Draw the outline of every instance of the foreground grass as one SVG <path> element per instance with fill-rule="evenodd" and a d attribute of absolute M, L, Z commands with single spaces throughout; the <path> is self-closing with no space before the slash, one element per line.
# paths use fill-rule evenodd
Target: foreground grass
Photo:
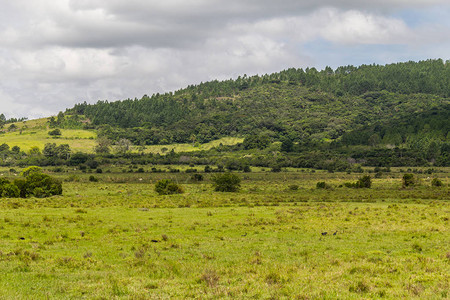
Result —
<path fill-rule="evenodd" d="M 149 183 L 118 183 L 111 181 L 95 183 L 79 182 L 66 182 L 64 196 L 45 199 L 0 199 L 0 220 L 0 299 L 88 298 L 93 299 L 239 298 L 274 299 L 335 299 L 388 298 L 445 299 L 449 297 L 450 282 L 450 207 L 448 187 L 434 188 L 423 186 L 408 190 L 399 188 L 387 179 L 374 180 L 374 189 L 350 189 L 318 190 L 300 184 L 299 190 L 290 190 L 289 186 L 298 182 L 295 176 L 279 180 L 263 180 L 265 174 L 252 174 L 243 184 L 243 192 L 230 194 L 212 192 L 209 184 L 183 184 L 186 194 L 170 196 L 157 196 Z M 338 183 L 341 179 L 335 174 L 330 176 L 329 181 Z M 143 179 L 147 182 L 158 177 Z"/>

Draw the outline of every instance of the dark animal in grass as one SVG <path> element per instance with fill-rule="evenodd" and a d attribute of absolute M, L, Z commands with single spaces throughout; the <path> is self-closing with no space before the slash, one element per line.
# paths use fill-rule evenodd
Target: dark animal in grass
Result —
<path fill-rule="evenodd" d="M 322 235 L 323 236 L 327 235 L 327 232 L 323 232 L 321 233 Z"/>
<path fill-rule="evenodd" d="M 337 231 L 336 231 L 332 234 L 335 235 L 337 234 Z"/>
<path fill-rule="evenodd" d="M 152 239 L 151 242 L 152 242 L 156 243 L 161 241 L 153 239 Z"/>
<path fill-rule="evenodd" d="M 25 238 L 23 237 L 19 237 L 20 240 L 25 240 Z"/>

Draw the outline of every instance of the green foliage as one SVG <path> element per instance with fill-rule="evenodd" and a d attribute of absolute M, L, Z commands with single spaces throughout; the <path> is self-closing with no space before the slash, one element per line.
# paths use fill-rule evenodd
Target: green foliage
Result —
<path fill-rule="evenodd" d="M 4 143 L 0 145 L 0 152 L 5 152 L 9 150 L 10 148 L 10 146 L 8 144 Z"/>
<path fill-rule="evenodd" d="M 160 195 L 182 194 L 184 191 L 181 186 L 168 179 L 163 179 L 158 181 L 155 185 L 155 191 Z"/>
<path fill-rule="evenodd" d="M 89 158 L 89 155 L 85 153 L 78 152 L 72 155 L 71 156 L 68 162 L 69 165 L 74 166 L 78 166 L 83 164 L 87 162 Z"/>
<path fill-rule="evenodd" d="M 403 175 L 402 180 L 402 185 L 403 187 L 407 187 L 414 186 L 416 182 L 414 175 L 410 173 L 407 173 Z"/>
<path fill-rule="evenodd" d="M 215 191 L 226 192 L 235 192 L 239 191 L 240 187 L 241 180 L 240 177 L 235 174 L 228 172 L 227 173 L 221 174 L 215 174 L 211 179 L 213 182 L 213 186 L 215 190 Z"/>
<path fill-rule="evenodd" d="M 71 152 L 70 147 L 68 144 L 62 144 L 57 146 L 56 143 L 46 143 L 44 147 L 43 154 L 46 157 L 50 159 L 57 159 L 55 158 L 62 159 L 68 159 L 70 155 Z"/>
<path fill-rule="evenodd" d="M 199 182 L 204 180 L 204 178 L 202 174 L 195 173 L 195 175 L 194 173 L 191 177 L 191 180 L 194 181 Z"/>
<path fill-rule="evenodd" d="M 330 185 L 323 181 L 319 182 L 317 182 L 316 185 L 316 189 L 331 189 L 331 185 Z"/>
<path fill-rule="evenodd" d="M 20 192 L 19 187 L 14 184 L 9 183 L 1 185 L 0 186 L 0 195 L 1 197 L 12 198 L 16 198 L 20 196 Z"/>
<path fill-rule="evenodd" d="M 261 135 L 280 140 L 298 142 L 308 136 L 317 141 L 323 138 L 337 139 L 348 131 L 355 130 L 392 120 L 392 111 L 396 110 L 396 116 L 407 117 L 414 113 L 428 110 L 449 102 L 443 98 L 450 96 L 450 90 L 447 80 L 450 67 L 441 60 L 400 63 L 383 66 L 377 65 L 348 66 L 318 71 L 313 68 L 305 70 L 292 68 L 281 72 L 263 76 L 241 77 L 235 80 L 213 81 L 185 88 L 174 93 L 156 94 L 150 97 L 146 95 L 140 99 L 130 99 L 115 102 L 101 101 L 92 106 L 86 103 L 78 104 L 67 112 L 87 118 L 101 130 L 101 136 L 106 136 L 117 142 L 123 138 L 129 139 L 133 144 L 157 144 L 183 142 L 203 142 L 225 136 L 245 135 L 250 138 L 245 144 L 245 149 L 264 148 L 266 144 L 250 140 Z M 347 143 L 355 139 L 373 146 L 380 144 L 396 144 L 404 140 L 401 133 L 388 132 L 384 135 L 374 129 L 359 137 L 346 138 Z M 286 144 L 282 151 L 289 152 L 290 146 Z M 330 118 L 330 110 L 333 114 Z"/>
<path fill-rule="evenodd" d="M 62 183 L 58 180 L 46 174 L 40 173 L 32 173 L 26 177 L 26 196 L 34 196 L 39 198 L 52 196 L 53 195 L 62 195 Z"/>
<path fill-rule="evenodd" d="M 437 178 L 433 178 L 431 182 L 431 185 L 437 187 L 441 187 L 443 186 L 443 182 L 439 179 Z"/>
<path fill-rule="evenodd" d="M 255 135 L 253 134 L 248 136 L 244 139 L 243 144 L 244 149 L 264 149 L 269 146 L 270 142 L 270 138 L 268 136 L 264 135 Z"/>
<path fill-rule="evenodd" d="M 111 141 L 108 139 L 104 137 L 101 137 L 97 139 L 97 145 L 95 146 L 94 151 L 98 154 L 106 154 L 110 153 Z"/>
<path fill-rule="evenodd" d="M 60 129 L 55 129 L 50 131 L 47 133 L 51 136 L 61 136 L 61 134 L 62 134 Z"/>
<path fill-rule="evenodd" d="M 356 184 L 358 188 L 370 188 L 372 183 L 371 181 L 371 177 L 368 175 L 366 175 L 358 179 L 357 184 Z"/>
<path fill-rule="evenodd" d="M 358 181 L 352 183 L 348 182 L 345 182 L 344 185 L 345 187 L 352 188 L 370 188 L 372 183 L 371 178 L 369 175 L 366 175 L 359 178 Z"/>
<path fill-rule="evenodd" d="M 43 174 L 41 167 L 32 166 L 23 170 L 21 174 L 26 178 L 24 179 L 15 179 L 13 183 L 11 183 L 5 179 L 0 179 L 0 197 L 27 197 L 32 196 L 40 198 L 55 195 L 62 195 L 62 183 L 58 180 L 46 174 Z"/>
<path fill-rule="evenodd" d="M 26 168 L 19 174 L 21 175 L 25 177 L 26 177 L 34 173 L 42 173 L 42 168 L 37 166 L 31 166 Z"/>
<path fill-rule="evenodd" d="M 328 67 L 321 71 L 311 68 L 305 70 L 293 68 L 269 75 L 246 77 L 240 77 L 234 80 L 213 81 L 189 87 L 175 92 L 113 102 L 101 101 L 93 105 L 85 103 L 78 104 L 57 119 L 66 120 L 70 114 L 91 121 L 101 137 L 111 142 L 99 143 L 95 150 L 98 154 L 108 154 L 112 142 L 120 155 L 129 154 L 130 145 L 147 145 L 181 143 L 199 144 L 223 137 L 245 137 L 242 147 L 231 151 L 244 150 L 253 153 L 266 150 L 280 151 L 285 161 L 284 165 L 321 168 L 336 171 L 349 168 L 349 163 L 340 163 L 349 158 L 371 166 L 417 166 L 432 163 L 437 166 L 450 165 L 450 143 L 448 139 L 450 111 L 449 104 L 449 89 L 450 66 L 441 59 L 385 65 L 342 66 L 334 70 Z M 268 146 L 273 142 L 282 142 L 277 149 Z M 217 146 L 215 151 L 230 151 L 226 147 Z M 259 165 L 271 166 L 276 161 L 263 162 Z M 236 164 L 230 164 L 232 171 Z"/>

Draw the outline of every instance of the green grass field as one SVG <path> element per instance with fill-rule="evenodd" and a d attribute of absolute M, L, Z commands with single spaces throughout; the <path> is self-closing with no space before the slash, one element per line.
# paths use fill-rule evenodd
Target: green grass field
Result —
<path fill-rule="evenodd" d="M 73 152 L 78 152 L 93 153 L 96 145 L 97 134 L 95 130 L 67 129 L 61 129 L 62 135 L 56 138 L 47 133 L 53 129 L 48 127 L 48 118 L 19 122 L 13 124 L 18 128 L 13 131 L 8 131 L 6 126 L 0 135 L 0 144 L 7 143 L 10 147 L 19 146 L 23 151 L 27 152 L 33 147 L 38 147 L 41 151 L 47 143 L 68 144 Z M 207 150 L 220 145 L 234 145 L 242 142 L 244 138 L 226 137 L 203 144 L 182 144 L 160 145 L 154 145 L 142 147 L 138 146 L 132 146 L 130 152 L 156 153 L 163 154 L 173 150 L 176 152 L 189 152 Z"/>
<path fill-rule="evenodd" d="M 420 175 L 420 185 L 409 189 L 401 188 L 401 173 L 396 172 L 374 180 L 371 189 L 338 188 L 342 182 L 358 179 L 356 174 L 295 171 L 278 173 L 262 172 L 239 174 L 244 179 L 239 193 L 221 193 L 213 191 L 207 175 L 204 183 L 191 183 L 189 173 L 114 173 L 92 174 L 75 171 L 53 174 L 65 181 L 63 195 L 44 199 L 0 199 L 0 299 L 166 299 L 170 298 L 219 299 L 370 299 L 374 298 L 431 299 L 448 299 L 450 286 L 450 196 L 448 172 L 435 174 L 445 183 L 444 187 L 430 187 L 429 175 Z M 159 197 L 153 190 L 153 183 L 162 178 L 171 178 L 183 186 L 185 194 Z M 335 188 L 327 190 L 317 190 L 314 184 L 323 179 Z M 91 174 L 98 178 L 100 182 L 88 182 Z M 5 177 L 9 170 L 3 170 Z"/>
<path fill-rule="evenodd" d="M 56 138 L 49 135 L 48 132 L 52 130 L 52 129 L 48 127 L 47 118 L 39 119 L 15 123 L 17 129 L 13 131 L 9 131 L 5 130 L 0 136 L 0 144 L 7 143 L 10 147 L 19 146 L 21 150 L 28 152 L 33 147 L 37 147 L 42 151 L 46 143 L 69 144 L 69 145 L 73 152 L 83 151 L 84 152 L 92 153 L 96 144 L 95 140 L 97 136 L 96 132 L 92 130 L 64 129 L 61 129 L 62 135 Z"/>

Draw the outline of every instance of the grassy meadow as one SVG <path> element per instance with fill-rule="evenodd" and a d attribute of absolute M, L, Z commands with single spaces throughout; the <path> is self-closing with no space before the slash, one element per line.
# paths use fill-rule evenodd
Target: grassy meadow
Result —
<path fill-rule="evenodd" d="M 97 133 L 93 130 L 69 129 L 61 129 L 61 136 L 55 137 L 48 134 L 52 129 L 48 127 L 48 118 L 41 118 L 43 119 L 30 120 L 28 121 L 13 123 L 18 128 L 9 132 L 6 128 L 0 135 L 0 144 L 7 143 L 10 147 L 19 146 L 22 151 L 28 152 L 33 147 L 37 147 L 42 151 L 46 143 L 54 143 L 58 145 L 68 143 L 73 153 L 79 151 L 92 153 L 96 144 Z"/>
<path fill-rule="evenodd" d="M 413 188 L 401 188 L 401 172 L 397 170 L 372 180 L 372 189 L 356 189 L 340 187 L 344 182 L 355 181 L 361 174 L 314 172 L 310 170 L 291 170 L 279 173 L 260 171 L 242 174 L 242 190 L 237 193 L 214 192 L 207 173 L 203 182 L 193 182 L 189 173 L 126 173 L 106 170 L 103 174 L 87 173 L 67 169 L 65 173 L 52 173 L 63 181 L 64 195 L 48 198 L 0 199 L 0 299 L 216 299 L 220 298 L 237 299 L 448 299 L 450 295 L 450 207 L 449 170 L 443 169 L 433 175 L 419 174 L 419 184 Z M 161 178 L 170 178 L 183 186 L 185 194 L 160 196 L 154 191 L 154 183 Z M 444 187 L 431 187 L 430 182 L 436 176 L 444 182 Z M 315 189 L 316 181 L 326 181 L 332 189 Z M 5 177 L 15 177 L 8 169 L 0 170 Z M 94 176 L 99 182 L 89 182 L 89 176 Z"/>
<path fill-rule="evenodd" d="M 46 143 L 54 143 L 58 145 L 63 144 L 68 144 L 73 152 L 93 153 L 96 145 L 97 134 L 95 130 L 71 129 L 61 129 L 61 136 L 55 137 L 47 133 L 53 129 L 49 127 L 48 118 L 41 119 L 30 120 L 13 123 L 16 128 L 15 130 L 9 131 L 6 126 L 0 133 L 0 144 L 7 143 L 10 147 L 19 146 L 21 150 L 27 152 L 33 147 L 37 147 L 42 151 Z M 144 146 L 131 146 L 130 152 L 153 153 L 163 154 L 173 150 L 176 152 L 188 152 L 209 150 L 220 145 L 234 145 L 243 142 L 243 138 L 231 137 L 225 137 L 223 138 L 202 144 L 197 143 L 191 144 L 150 145 Z"/>

